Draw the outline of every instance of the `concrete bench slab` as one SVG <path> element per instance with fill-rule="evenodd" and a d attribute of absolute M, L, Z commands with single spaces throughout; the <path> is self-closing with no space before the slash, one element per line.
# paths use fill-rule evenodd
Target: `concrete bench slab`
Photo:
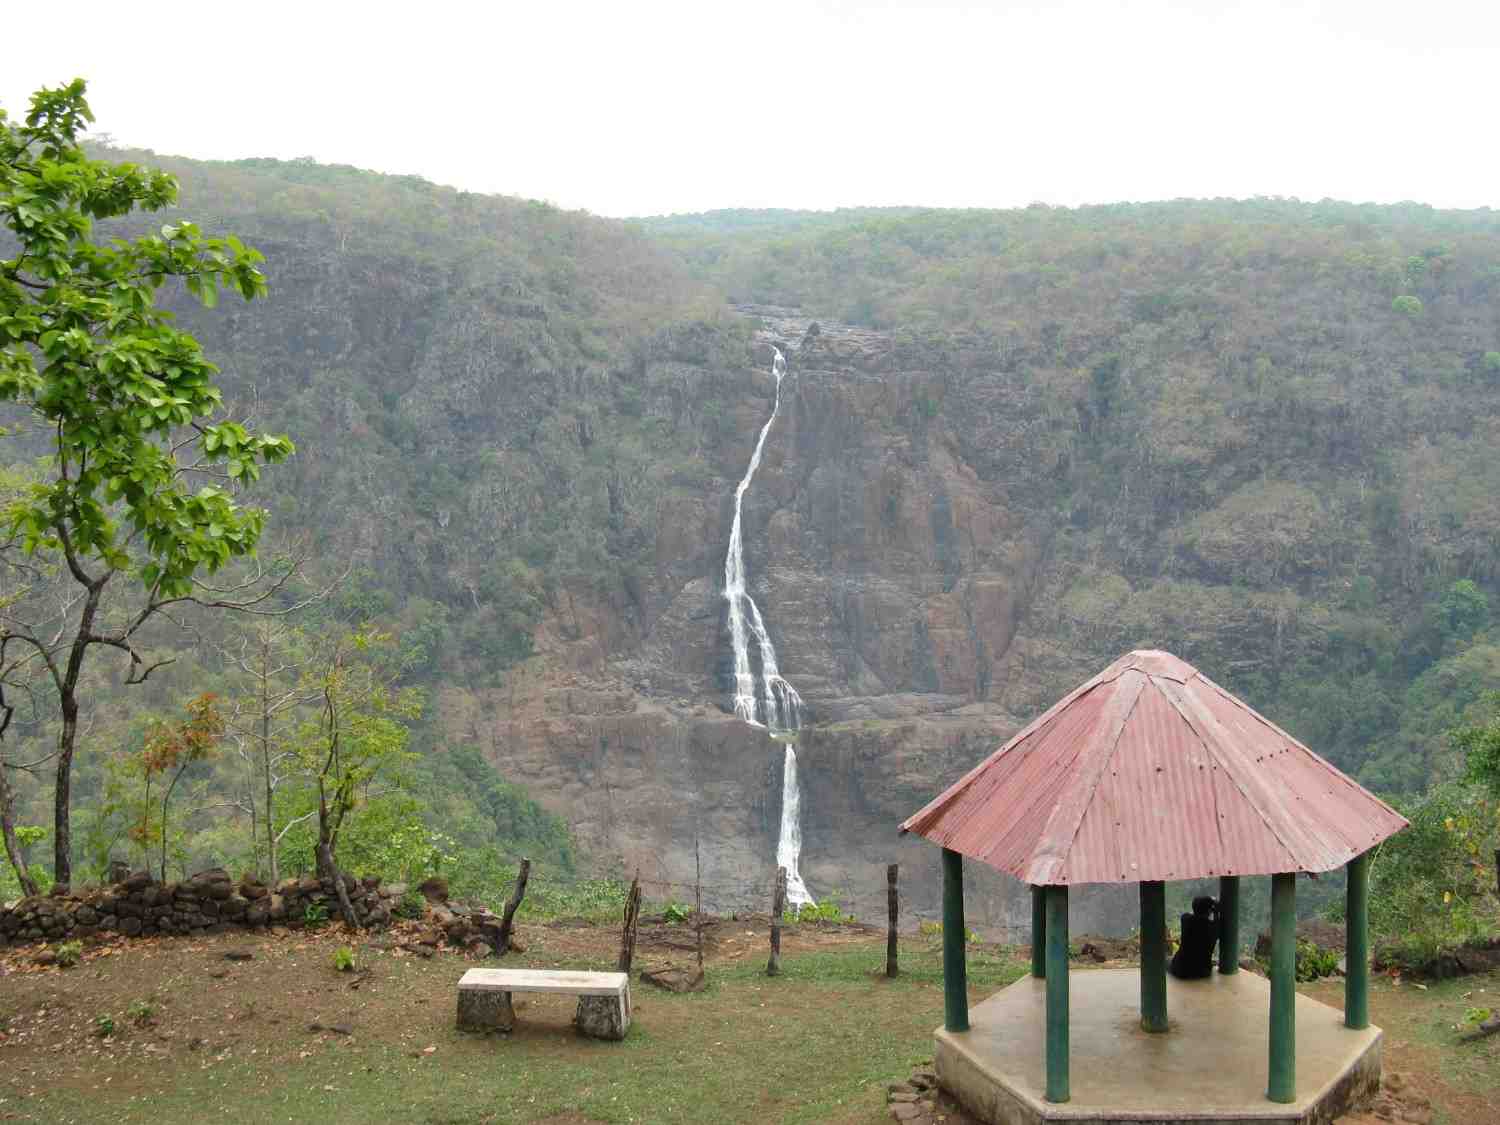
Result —
<path fill-rule="evenodd" d="M 597 1038 L 622 1040 L 631 1019 L 629 977 L 627 973 L 524 969 L 475 969 L 467 970 L 459 982 L 457 1023 L 461 1030 L 510 1031 L 516 1022 L 510 999 L 513 992 L 548 993 L 577 996 L 579 1000 L 574 1022 L 581 1033 Z"/>

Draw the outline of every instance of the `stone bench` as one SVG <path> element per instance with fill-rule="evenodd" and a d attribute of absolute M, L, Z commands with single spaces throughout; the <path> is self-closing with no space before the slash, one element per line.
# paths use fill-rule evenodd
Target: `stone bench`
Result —
<path fill-rule="evenodd" d="M 510 1032 L 516 1023 L 510 995 L 517 992 L 546 993 L 577 996 L 579 1000 L 574 1022 L 580 1033 L 596 1038 L 622 1040 L 631 1020 L 629 974 L 621 972 L 596 972 L 560 970 L 472 968 L 465 972 L 458 985 L 457 1026 L 463 1030 Z"/>

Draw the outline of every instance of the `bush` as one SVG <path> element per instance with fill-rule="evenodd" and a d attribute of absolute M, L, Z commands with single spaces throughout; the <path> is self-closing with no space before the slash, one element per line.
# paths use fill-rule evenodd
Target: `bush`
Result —
<path fill-rule="evenodd" d="M 685 922 L 691 917 L 692 911 L 690 907 L 676 902 L 669 902 L 662 910 L 664 921 L 673 924 Z"/>
<path fill-rule="evenodd" d="M 1295 963 L 1295 975 L 1299 982 L 1315 981 L 1323 977 L 1332 976 L 1337 972 L 1340 955 L 1337 950 L 1323 948 L 1306 939 L 1299 939 L 1297 943 Z"/>
<path fill-rule="evenodd" d="M 837 897 L 827 896 L 819 903 L 805 903 L 796 908 L 788 908 L 784 911 L 783 918 L 784 923 L 825 922 L 837 924 L 851 924 L 856 920 L 854 915 L 843 912 Z"/>
<path fill-rule="evenodd" d="M 333 965 L 336 971 L 343 972 L 349 972 L 354 970 L 356 966 L 354 951 L 351 947 L 341 946 L 333 952 Z"/>
<path fill-rule="evenodd" d="M 397 917 L 409 920 L 419 920 L 425 916 L 427 904 L 425 896 L 417 888 L 413 887 L 407 890 L 394 908 L 394 913 Z"/>
<path fill-rule="evenodd" d="M 1398 806 L 1411 823 L 1409 828 L 1383 843 L 1372 858 L 1370 869 L 1370 926 L 1383 961 L 1415 968 L 1426 966 L 1443 954 L 1483 935 L 1493 921 L 1486 897 L 1489 873 L 1480 859 L 1494 848 L 1495 820 L 1490 800 L 1482 789 L 1460 783 L 1451 783 L 1433 788 L 1424 798 Z"/>
<path fill-rule="evenodd" d="M 115 1024 L 111 1015 L 103 1014 L 95 1018 L 93 1022 L 93 1034 L 99 1038 L 107 1038 L 115 1032 Z"/>
<path fill-rule="evenodd" d="M 81 957 L 82 943 L 78 939 L 60 943 L 56 950 L 57 964 L 62 967 L 71 967 L 77 965 Z"/>
<path fill-rule="evenodd" d="M 306 927 L 310 929 L 319 929 L 327 922 L 329 915 L 327 904 L 320 902 L 309 902 L 304 910 L 303 921 Z"/>
<path fill-rule="evenodd" d="M 138 1000 L 131 1003 L 127 1010 L 127 1014 L 133 1024 L 140 1028 L 152 1022 L 155 1012 L 155 1005 L 148 1000 Z"/>

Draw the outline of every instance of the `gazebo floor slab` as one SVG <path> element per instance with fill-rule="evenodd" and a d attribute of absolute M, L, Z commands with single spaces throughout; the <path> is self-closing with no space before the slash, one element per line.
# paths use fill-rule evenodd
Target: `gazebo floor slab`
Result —
<path fill-rule="evenodd" d="M 967 1033 L 936 1032 L 935 1066 L 939 1082 L 970 1112 L 992 1125 L 1040 1125 L 1045 1122 L 1067 1122 L 1071 1125 L 1164 1125 L 1175 1122 L 1209 1125 L 1250 1122 L 1266 1125 L 1323 1125 L 1380 1084 L 1382 1031 L 1376 1027 L 1355 1031 L 1343 1027 L 1342 1012 L 1299 994 L 1296 998 L 1296 1100 L 1282 1105 L 1267 1100 L 1269 982 L 1246 971 L 1197 981 L 1168 980 L 1168 1032 L 1153 1034 L 1140 1029 L 1139 972 L 1101 969 L 1070 973 L 1071 1099 L 1058 1105 L 1045 1100 L 1045 981 L 1027 976 L 972 1008 Z"/>

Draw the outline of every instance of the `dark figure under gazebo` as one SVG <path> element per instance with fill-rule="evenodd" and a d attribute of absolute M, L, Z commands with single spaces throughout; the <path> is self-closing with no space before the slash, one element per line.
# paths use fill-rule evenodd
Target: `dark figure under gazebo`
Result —
<path fill-rule="evenodd" d="M 1203 979 L 1209 977 L 1213 970 L 1213 954 L 1218 941 L 1218 903 L 1210 896 L 1199 896 L 1193 899 L 1191 913 L 1184 913 L 1181 917 L 1180 927 L 1181 939 L 1177 950 L 1168 966 L 1168 971 L 1175 977 L 1182 980 Z"/>
<path fill-rule="evenodd" d="M 1152 1120 L 1313 1121 L 1380 1080 L 1380 1031 L 1368 1023 L 1368 861 L 1372 848 L 1407 825 L 1399 814 L 1258 713 L 1170 653 L 1150 650 L 1129 653 L 1060 701 L 900 826 L 943 847 L 945 1024 L 936 1034 L 938 1081 L 979 1117 L 1005 1125 L 1065 1118 L 1073 1123 L 1148 1117 Z M 978 1005 L 971 1025 L 966 982 L 962 867 L 964 856 L 1014 876 L 1032 887 L 1032 974 Z M 1077 1021 L 1070 1006 L 1067 910 L 1071 885 L 1136 882 L 1140 901 L 1141 970 L 1093 970 L 1076 975 L 1083 999 Z M 1343 1017 L 1295 990 L 1295 880 L 1347 867 L 1345 1003 Z M 1241 878 L 1271 877 L 1272 952 L 1269 982 L 1239 970 Z M 1182 941 L 1169 983 L 1166 883 L 1217 877 L 1218 897 L 1204 897 L 1182 920 Z M 1088 1053 L 1080 1091 L 1072 1082 L 1070 1029 Z M 1255 1037 L 1264 1044 L 1265 1082 L 1251 1086 Z M 1305 1080 L 1298 1084 L 1298 1012 L 1304 1017 Z M 1272 1115 L 1266 1100 L 1286 1107 Z"/>

